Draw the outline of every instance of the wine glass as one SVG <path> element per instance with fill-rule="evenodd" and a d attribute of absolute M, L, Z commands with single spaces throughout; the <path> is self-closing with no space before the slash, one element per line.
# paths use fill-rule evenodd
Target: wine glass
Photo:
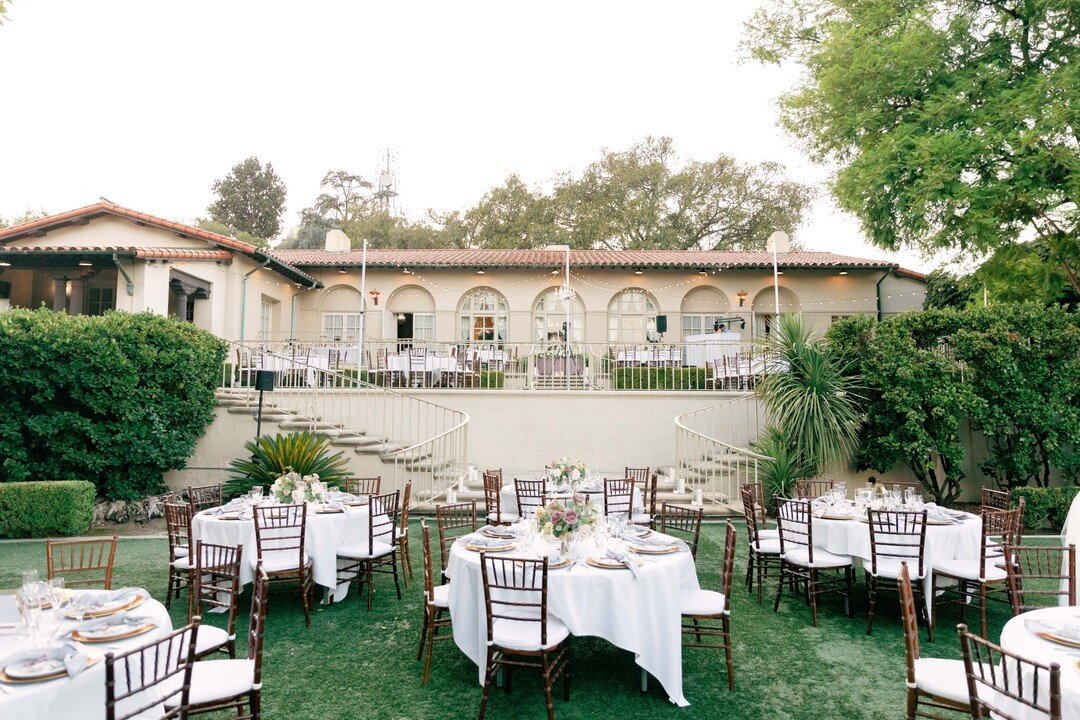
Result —
<path fill-rule="evenodd" d="M 60 577 L 54 577 L 48 581 L 48 592 L 53 609 L 58 610 L 68 604 L 69 599 L 65 590 L 65 585 L 64 578 Z"/>
<path fill-rule="evenodd" d="M 260 485 L 254 485 L 251 490 L 252 495 L 255 500 L 256 504 L 261 504 L 264 494 L 264 487 Z"/>
<path fill-rule="evenodd" d="M 36 586 L 38 582 L 38 571 L 34 569 L 23 570 L 22 577 L 22 589 L 28 596 L 36 591 Z"/>
<path fill-rule="evenodd" d="M 59 611 L 54 603 L 52 609 L 40 609 L 37 621 L 37 628 L 38 632 L 44 639 L 45 644 L 51 644 L 60 628 Z"/>

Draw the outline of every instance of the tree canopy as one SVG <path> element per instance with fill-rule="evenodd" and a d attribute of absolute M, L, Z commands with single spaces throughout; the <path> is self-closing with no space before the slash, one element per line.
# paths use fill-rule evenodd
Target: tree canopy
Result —
<path fill-rule="evenodd" d="M 269 161 L 264 165 L 257 157 L 252 156 L 235 165 L 223 179 L 214 181 L 212 188 L 217 198 L 207 209 L 212 219 L 238 233 L 245 233 L 259 240 L 259 245 L 279 235 L 286 196 L 286 186 Z"/>

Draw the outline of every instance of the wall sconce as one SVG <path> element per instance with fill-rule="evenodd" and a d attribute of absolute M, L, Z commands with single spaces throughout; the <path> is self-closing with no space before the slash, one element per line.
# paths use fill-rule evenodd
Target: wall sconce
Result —
<path fill-rule="evenodd" d="M 739 299 L 739 307 L 744 307 L 745 299 L 748 297 L 748 293 L 744 290 L 741 290 L 736 294 Z"/>
<path fill-rule="evenodd" d="M 844 270 L 840 270 L 842 271 L 839 271 L 838 275 L 844 276 L 848 275 L 848 271 Z"/>
<path fill-rule="evenodd" d="M 342 267 L 338 269 L 338 273 L 341 274 L 346 274 L 347 272 L 345 268 L 343 267 Z"/>
<path fill-rule="evenodd" d="M 642 275 L 643 275 L 643 270 L 639 268 L 634 271 L 634 274 L 639 276 Z"/>
<path fill-rule="evenodd" d="M 476 272 L 477 275 L 482 275 L 486 274 L 484 270 L 482 269 L 478 269 Z"/>
<path fill-rule="evenodd" d="M 371 290 L 368 294 L 372 297 L 373 305 L 378 306 L 378 301 L 380 293 L 378 290 Z"/>
<path fill-rule="evenodd" d="M 405 321 L 406 317 L 404 313 L 399 313 L 396 315 L 396 319 L 399 323 Z"/>

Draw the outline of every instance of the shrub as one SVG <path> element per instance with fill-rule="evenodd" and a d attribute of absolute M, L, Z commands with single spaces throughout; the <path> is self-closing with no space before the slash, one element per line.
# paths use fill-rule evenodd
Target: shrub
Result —
<path fill-rule="evenodd" d="M 808 476 L 807 470 L 799 454 L 794 451 L 791 443 L 777 427 L 769 426 L 764 431 L 753 449 L 757 453 L 768 456 L 770 459 L 761 463 L 761 480 L 764 487 L 766 504 L 771 507 L 775 496 L 790 497 L 796 483 Z"/>
<path fill-rule="evenodd" d="M 88 529 L 93 515 L 92 507 L 96 494 L 95 485 L 86 481 L 30 481 L 0 483 L 0 537 L 19 538 L 82 534 Z"/>
<path fill-rule="evenodd" d="M 1020 498 L 1025 499 L 1024 530 L 1035 532 L 1043 530 L 1051 530 L 1058 531 L 1062 529 L 1073 500 L 1079 489 L 1075 486 L 1055 487 L 1028 487 L 1014 488 L 1011 492 L 1013 503 L 1018 502 Z"/>
<path fill-rule="evenodd" d="M 213 419 L 214 391 L 220 380 L 225 350 L 224 342 L 186 322 L 145 313 L 116 312 L 96 317 L 72 316 L 44 310 L 14 310 L 0 315 L 0 376 L 5 380 L 0 399 L 0 472 L 6 480 L 20 481 L 44 477 L 83 479 L 93 482 L 100 494 L 113 499 L 133 499 L 165 489 L 161 478 L 167 470 L 182 468 L 207 424 Z"/>
<path fill-rule="evenodd" d="M 615 390 L 654 390 L 658 389 L 677 390 L 701 390 L 706 389 L 707 372 L 705 368 L 663 368 L 631 367 L 612 369 L 612 385 Z"/>
<path fill-rule="evenodd" d="M 253 441 L 245 442 L 246 457 L 234 460 L 230 464 L 230 478 L 224 485 L 223 491 L 230 496 L 242 495 L 258 484 L 267 488 L 281 475 L 291 470 L 303 476 L 317 473 L 323 483 L 332 485 L 343 480 L 347 475 L 347 463 L 341 452 L 331 453 L 330 438 L 305 431 L 294 433 L 262 436 Z"/>

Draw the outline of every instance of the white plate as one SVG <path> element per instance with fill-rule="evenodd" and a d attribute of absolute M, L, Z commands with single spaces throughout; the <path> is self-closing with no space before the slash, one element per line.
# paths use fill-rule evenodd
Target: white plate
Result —
<path fill-rule="evenodd" d="M 10 677 L 16 679 L 31 679 L 48 675 L 53 675 L 65 669 L 63 661 L 56 659 L 46 659 L 41 661 L 28 660 L 8 665 L 4 668 L 4 672 Z"/>

